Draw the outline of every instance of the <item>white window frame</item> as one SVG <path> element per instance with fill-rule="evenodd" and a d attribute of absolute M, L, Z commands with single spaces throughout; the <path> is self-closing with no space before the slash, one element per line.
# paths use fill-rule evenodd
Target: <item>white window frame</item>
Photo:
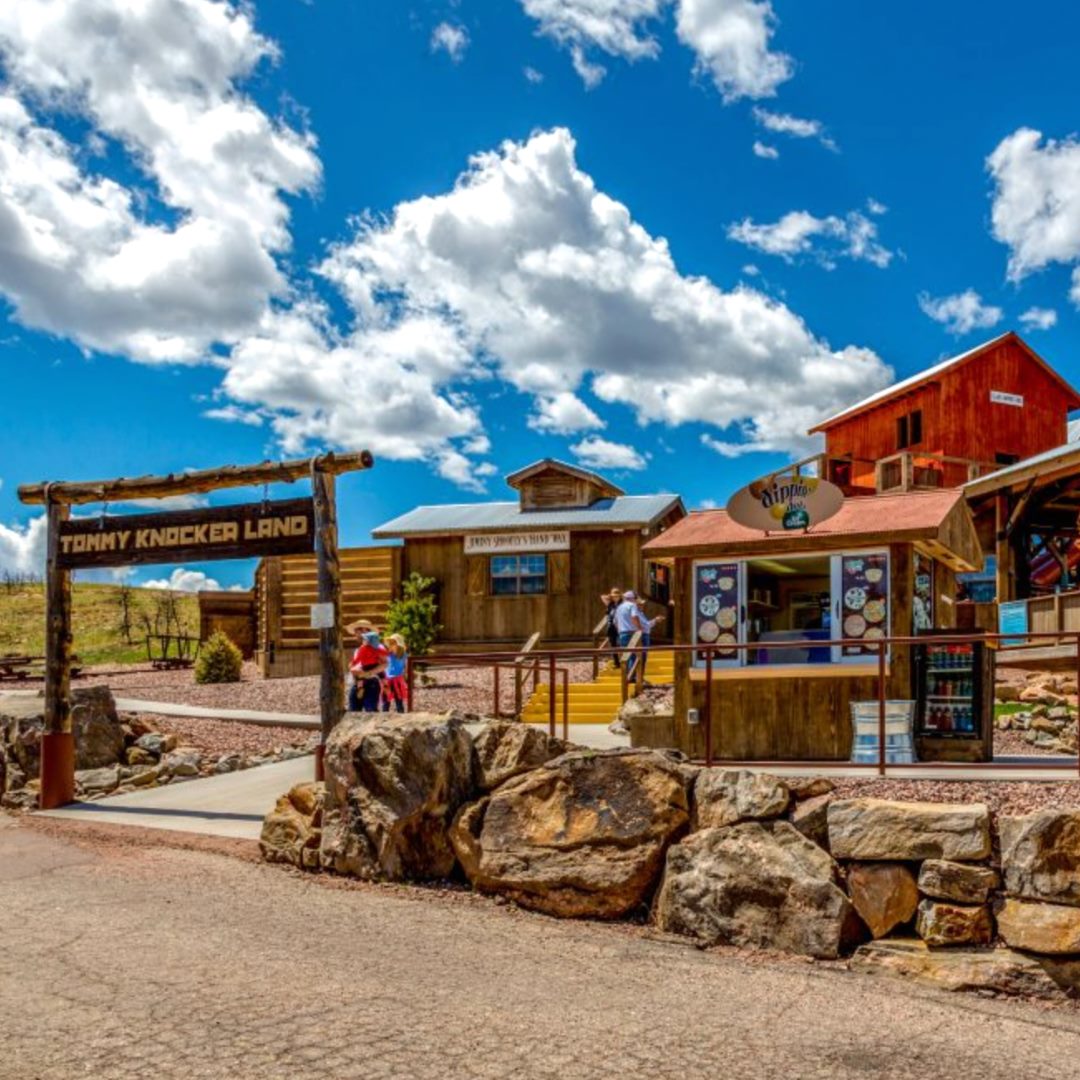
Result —
<path fill-rule="evenodd" d="M 884 555 L 886 563 L 885 593 L 886 607 L 885 631 L 890 635 L 893 617 L 892 578 L 893 564 L 892 551 L 887 547 L 853 549 L 836 552 L 806 552 L 805 557 L 828 555 L 830 562 L 830 638 L 842 638 L 842 559 Z M 748 564 L 752 559 L 745 557 L 714 557 L 691 560 L 691 596 L 693 607 L 691 615 L 692 643 L 695 647 L 691 662 L 692 668 L 705 669 L 706 661 L 698 656 L 696 650 L 703 645 L 696 638 L 696 623 L 698 598 L 698 568 L 702 566 L 733 565 L 737 566 L 737 591 L 738 619 L 735 627 L 738 643 L 746 645 L 748 614 L 747 608 Z M 833 645 L 830 650 L 830 665 L 863 665 L 874 662 L 876 653 L 844 656 L 840 645 Z M 739 649 L 737 656 L 730 658 L 713 657 L 712 664 L 714 668 L 739 668 L 748 666 L 749 649 Z M 765 552 L 755 558 L 801 558 L 804 553 L 771 555 Z M 799 664 L 786 664 L 785 667 L 803 667 L 819 669 L 827 665 L 806 662 Z"/>

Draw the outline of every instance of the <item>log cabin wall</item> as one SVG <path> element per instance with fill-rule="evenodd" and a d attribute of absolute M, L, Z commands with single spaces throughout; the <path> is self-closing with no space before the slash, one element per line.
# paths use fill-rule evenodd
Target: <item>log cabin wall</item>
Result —
<path fill-rule="evenodd" d="M 310 628 L 310 606 L 317 602 L 317 576 L 315 556 L 306 554 L 262 559 L 255 575 L 255 619 L 257 631 L 257 660 L 264 676 L 287 677 L 319 673 L 318 632 Z M 342 587 L 341 607 L 343 625 L 363 617 L 382 627 L 389 603 L 399 594 L 401 581 L 402 547 L 343 548 L 340 553 Z"/>

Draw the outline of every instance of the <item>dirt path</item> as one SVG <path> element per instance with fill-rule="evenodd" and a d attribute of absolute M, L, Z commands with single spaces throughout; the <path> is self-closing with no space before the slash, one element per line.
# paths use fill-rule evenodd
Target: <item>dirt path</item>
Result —
<path fill-rule="evenodd" d="M 1080 1014 L 920 991 L 819 965 L 748 960 L 647 939 L 638 929 L 558 922 L 462 895 L 373 886 L 331 887 L 291 873 L 205 850 L 71 840 L 71 834 L 2 822 L 0 826 L 0 902 L 9 914 L 0 957 L 0 1035 L 6 1076 L 58 1080 L 74 1077 L 295 1078 L 601 1078 L 747 1076 L 757 1080 L 888 1077 L 892 1080 L 1007 1080 L 1073 1077 L 1080 1044 Z"/>

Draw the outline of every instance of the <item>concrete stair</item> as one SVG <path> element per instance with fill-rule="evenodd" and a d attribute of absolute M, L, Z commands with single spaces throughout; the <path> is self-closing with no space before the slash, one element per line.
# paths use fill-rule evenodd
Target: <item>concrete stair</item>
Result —
<path fill-rule="evenodd" d="M 622 704 L 621 674 L 618 668 L 610 665 L 603 667 L 595 680 L 581 683 L 570 683 L 568 689 L 568 722 L 572 724 L 609 724 L 614 720 Z M 674 680 L 674 660 L 672 652 L 650 654 L 646 668 L 646 680 L 654 685 L 671 684 Z M 547 723 L 549 719 L 549 687 L 543 682 L 530 697 L 522 709 L 522 720 L 533 723 Z M 558 682 L 555 693 L 556 724 L 562 724 L 564 694 L 562 685 Z M 635 695 L 635 686 L 632 682 L 628 688 L 630 697 Z"/>

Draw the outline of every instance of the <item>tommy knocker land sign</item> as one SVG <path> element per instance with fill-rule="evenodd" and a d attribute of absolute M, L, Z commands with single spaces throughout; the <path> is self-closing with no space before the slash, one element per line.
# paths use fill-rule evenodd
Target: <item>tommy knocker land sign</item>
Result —
<path fill-rule="evenodd" d="M 314 509 L 311 497 L 186 511 L 67 520 L 60 526 L 57 566 L 64 569 L 137 565 L 146 563 L 183 562 L 302 553 L 314 551 Z"/>
<path fill-rule="evenodd" d="M 836 485 L 817 477 L 789 473 L 774 475 L 753 483 L 737 492 L 727 503 L 726 510 L 732 520 L 750 529 L 766 531 L 789 531 L 808 528 L 829 518 L 839 511 L 843 503 L 843 493 Z"/>

